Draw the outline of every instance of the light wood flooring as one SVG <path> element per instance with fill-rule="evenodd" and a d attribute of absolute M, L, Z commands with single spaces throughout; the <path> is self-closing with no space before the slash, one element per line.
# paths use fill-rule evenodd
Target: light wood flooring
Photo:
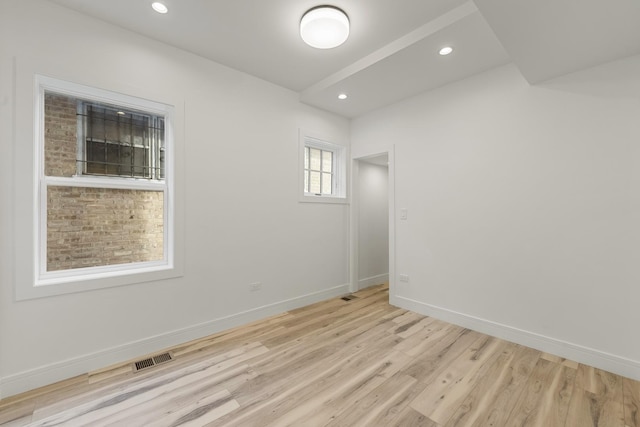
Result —
<path fill-rule="evenodd" d="M 357 293 L 357 298 L 347 302 L 336 298 L 172 348 L 175 360 L 134 374 L 130 364 L 111 367 L 0 401 L 0 426 L 304 426 L 404 426 L 497 426 L 640 427 L 640 383 L 593 368 L 388 305 L 388 287 L 378 286 Z"/>

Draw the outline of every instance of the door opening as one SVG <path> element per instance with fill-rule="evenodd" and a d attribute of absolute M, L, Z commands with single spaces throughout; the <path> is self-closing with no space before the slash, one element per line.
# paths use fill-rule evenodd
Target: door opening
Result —
<path fill-rule="evenodd" d="M 383 283 L 389 283 L 389 293 L 391 302 L 395 293 L 394 269 L 394 221 L 393 150 L 382 152 L 353 159 L 352 168 L 351 221 L 351 288 L 352 292 Z"/>

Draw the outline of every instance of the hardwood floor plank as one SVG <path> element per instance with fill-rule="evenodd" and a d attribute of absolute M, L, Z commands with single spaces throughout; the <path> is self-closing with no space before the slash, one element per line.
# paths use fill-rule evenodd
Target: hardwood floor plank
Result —
<path fill-rule="evenodd" d="M 393 425 L 393 427 L 442 427 L 437 423 L 427 417 L 409 406 L 407 406 L 401 413 L 400 415 Z"/>
<path fill-rule="evenodd" d="M 306 423 L 313 425 L 327 425 L 335 415 L 339 415 L 360 401 L 371 392 L 384 383 L 412 359 L 400 352 L 393 351 L 387 357 L 381 358 L 379 363 L 373 365 L 366 361 L 360 367 L 357 365 L 345 366 L 345 371 L 348 376 L 347 380 L 340 378 L 334 383 L 326 382 L 312 384 L 313 393 L 310 398 L 290 409 L 282 416 L 276 419 L 269 425 L 274 426 L 297 426 Z"/>
<path fill-rule="evenodd" d="M 447 427 L 472 426 L 497 426 L 506 425 L 506 420 L 510 413 L 522 390 L 522 386 L 528 379 L 540 355 L 538 351 L 512 344 L 496 361 L 467 396 L 446 424 Z"/>
<path fill-rule="evenodd" d="M 111 427 L 117 427 L 125 425 L 142 426 L 152 425 L 155 426 L 187 426 L 200 427 L 214 421 L 238 408 L 239 404 L 233 399 L 228 391 L 223 390 L 216 393 L 203 395 L 184 406 L 176 410 L 165 411 L 164 413 L 143 413 L 141 417 L 127 419 L 124 421 L 118 421 L 108 425 Z"/>
<path fill-rule="evenodd" d="M 87 377 L 87 373 L 67 380 L 49 385 L 24 393 L 23 393 L 0 400 L 0 416 L 6 410 L 10 409 L 16 405 L 26 402 L 31 402 L 43 396 L 49 396 L 57 393 L 61 391 L 71 390 L 72 393 L 79 392 L 88 384 Z"/>
<path fill-rule="evenodd" d="M 428 346 L 423 352 L 415 357 L 414 361 L 405 367 L 402 372 L 415 378 L 419 381 L 427 383 L 431 383 L 433 378 L 449 367 L 447 366 L 474 343 L 482 335 L 469 330 L 455 327 L 451 333 L 433 340 L 432 345 Z"/>
<path fill-rule="evenodd" d="M 423 392 L 411 402 L 410 407 L 442 425 L 445 425 L 482 376 L 484 372 L 488 371 L 503 351 L 514 348 L 514 346 L 508 346 L 507 342 L 494 338 L 485 335 L 476 340 L 468 349 L 451 363 L 441 374 L 434 378 Z"/>
<path fill-rule="evenodd" d="M 14 425 L 21 425 L 21 423 L 28 424 L 31 420 L 33 412 L 35 408 L 35 402 L 31 400 L 32 401 L 18 401 L 10 405 L 6 405 L 0 408 L 0 425 L 9 425 L 10 421 Z"/>
<path fill-rule="evenodd" d="M 232 391 L 240 385 L 255 377 L 255 373 L 247 365 L 243 365 L 218 375 L 212 375 L 204 378 L 200 381 L 188 383 L 182 386 L 177 384 L 173 387 L 156 394 L 145 404 L 133 405 L 127 409 L 118 411 L 98 420 L 92 421 L 92 427 L 98 427 L 110 425 L 147 425 L 157 418 L 171 415 L 180 412 L 186 414 L 191 412 L 199 406 L 209 406 L 216 402 L 220 405 L 228 401 Z M 217 395 L 217 399 L 210 400 L 213 395 Z M 184 410 L 189 406 L 192 410 Z"/>
<path fill-rule="evenodd" d="M 397 418 L 399 410 L 404 409 L 408 404 L 406 397 L 411 391 L 417 383 L 416 379 L 407 375 L 401 375 L 397 374 L 392 376 L 389 380 L 384 382 L 366 396 L 358 401 L 347 410 L 342 411 L 341 413 L 332 415 L 329 422 L 326 427 L 382 426 L 389 425 L 393 419 Z"/>
<path fill-rule="evenodd" d="M 376 340 L 376 345 L 363 347 L 356 344 L 330 353 L 329 357 L 318 358 L 310 360 L 306 358 L 284 366 L 285 372 L 280 369 L 264 373 L 257 369 L 262 374 L 244 388 L 236 391 L 235 395 L 243 409 L 221 421 L 221 425 L 239 426 L 250 425 L 266 425 L 320 393 L 341 383 L 345 386 L 353 381 L 351 373 L 357 374 L 355 381 L 361 379 L 363 375 L 365 379 L 371 377 L 371 372 L 380 372 L 379 357 L 387 357 L 379 350 L 387 348 L 388 355 L 391 351 L 387 346 L 396 339 L 392 336 Z M 302 363 L 303 369 L 290 369 L 298 363 Z"/>
<path fill-rule="evenodd" d="M 0 425 L 3 427 L 22 427 L 29 426 L 31 422 L 31 417 L 32 416 L 28 415 L 17 419 L 13 419 L 9 421 L 1 423 Z"/>
<path fill-rule="evenodd" d="M 580 364 L 578 370 L 576 378 L 574 394 L 571 399 L 568 412 L 567 425 L 578 425 L 586 427 L 625 427 L 625 412 L 623 400 L 623 379 L 614 374 Z"/>
<path fill-rule="evenodd" d="M 623 378 L 623 397 L 624 409 L 625 425 L 628 427 L 640 427 L 640 381 L 636 381 L 625 378 Z"/>
<path fill-rule="evenodd" d="M 98 419 L 109 414 L 115 410 L 120 411 L 153 397 L 154 393 L 159 393 L 166 389 L 215 375 L 221 381 L 225 379 L 224 371 L 244 362 L 254 356 L 263 353 L 268 350 L 263 346 L 254 348 L 231 357 L 220 356 L 179 370 L 165 372 L 160 375 L 145 377 L 135 382 L 122 384 L 115 388 L 111 387 L 95 391 L 84 396 L 71 398 L 38 408 L 34 411 L 33 420 L 43 424 L 51 421 L 64 422 L 73 419 L 74 421 L 81 417 L 93 419 Z"/>
<path fill-rule="evenodd" d="M 462 331 L 462 329 L 456 326 L 447 324 L 439 321 L 434 321 L 418 332 L 409 337 L 406 338 L 396 346 L 396 350 L 402 351 L 409 355 L 415 357 L 427 353 L 432 346 L 439 341 L 449 336 L 455 331 Z"/>
<path fill-rule="evenodd" d="M 42 426 L 66 423 L 72 423 L 76 425 L 103 425 L 101 420 L 116 416 L 120 413 L 128 411 L 136 406 L 143 405 L 147 407 L 157 398 L 183 388 L 191 390 L 195 387 L 207 387 L 220 381 L 218 375 L 220 365 L 214 365 L 204 369 L 192 371 L 181 371 L 150 380 L 128 389 L 123 393 L 115 393 L 98 397 L 94 400 L 39 420 L 34 426 Z M 34 419 L 39 415 L 37 410 L 34 414 Z"/>
<path fill-rule="evenodd" d="M 546 427 L 565 426 L 570 400 L 574 391 L 575 375 L 575 370 L 565 366 L 543 359 L 539 359 L 510 415 L 505 425 L 520 425 Z"/>
<path fill-rule="evenodd" d="M 567 359 L 554 355 L 547 353 L 542 353 L 541 358 L 555 363 L 561 364 L 568 367 L 573 369 L 577 369 L 579 364 L 577 362 Z"/>

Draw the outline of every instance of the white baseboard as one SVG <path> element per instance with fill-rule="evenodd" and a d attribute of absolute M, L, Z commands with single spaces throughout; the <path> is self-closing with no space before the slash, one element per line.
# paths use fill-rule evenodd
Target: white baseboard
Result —
<path fill-rule="evenodd" d="M 389 281 L 389 273 L 384 273 L 386 274 L 381 274 L 369 277 L 363 279 L 359 279 L 358 284 L 358 288 L 359 290 L 363 289 L 367 287 L 381 284 L 385 283 Z"/>
<path fill-rule="evenodd" d="M 640 380 L 640 361 L 633 360 L 615 355 L 591 348 L 567 342 L 546 336 L 457 312 L 396 295 L 391 300 L 393 305 L 473 330 L 548 353 L 611 372 L 635 380 Z"/>
<path fill-rule="evenodd" d="M 54 363 L 26 371 L 0 378 L 0 399 L 50 384 L 95 370 L 162 350 L 183 343 L 264 318 L 331 298 L 349 293 L 349 284 L 343 284 L 335 287 L 256 308 L 181 329 L 172 331 L 96 352 Z"/>

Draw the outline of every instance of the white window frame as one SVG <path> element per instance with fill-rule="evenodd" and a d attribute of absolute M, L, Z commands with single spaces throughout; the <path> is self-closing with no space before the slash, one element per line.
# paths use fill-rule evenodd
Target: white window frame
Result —
<path fill-rule="evenodd" d="M 36 75 L 36 93 L 34 122 L 35 138 L 35 180 L 37 199 L 35 220 L 35 255 L 34 259 L 35 281 L 33 288 L 50 288 L 43 292 L 31 292 L 27 298 L 80 291 L 136 283 L 179 276 L 182 272 L 175 270 L 174 235 L 174 179 L 174 134 L 173 130 L 174 106 L 47 77 Z M 56 186 L 159 191 L 164 193 L 164 219 L 163 260 L 79 268 L 47 272 L 47 190 L 49 186 Z M 44 172 L 44 99 L 45 92 L 71 96 L 84 100 L 100 102 L 128 109 L 145 111 L 165 118 L 165 178 L 161 180 L 151 180 L 144 178 L 126 178 L 109 176 L 77 175 L 70 177 L 58 177 L 46 176 Z M 50 289 L 55 285 L 60 286 L 58 290 Z"/>
<path fill-rule="evenodd" d="M 299 133 L 299 180 L 298 184 L 299 198 L 299 202 L 332 203 L 348 204 L 347 185 L 347 146 L 328 141 L 329 139 L 301 129 Z M 332 177 L 332 194 L 319 194 L 306 192 L 304 184 L 305 164 L 305 147 L 316 148 L 325 151 L 329 151 L 333 153 Z"/>

